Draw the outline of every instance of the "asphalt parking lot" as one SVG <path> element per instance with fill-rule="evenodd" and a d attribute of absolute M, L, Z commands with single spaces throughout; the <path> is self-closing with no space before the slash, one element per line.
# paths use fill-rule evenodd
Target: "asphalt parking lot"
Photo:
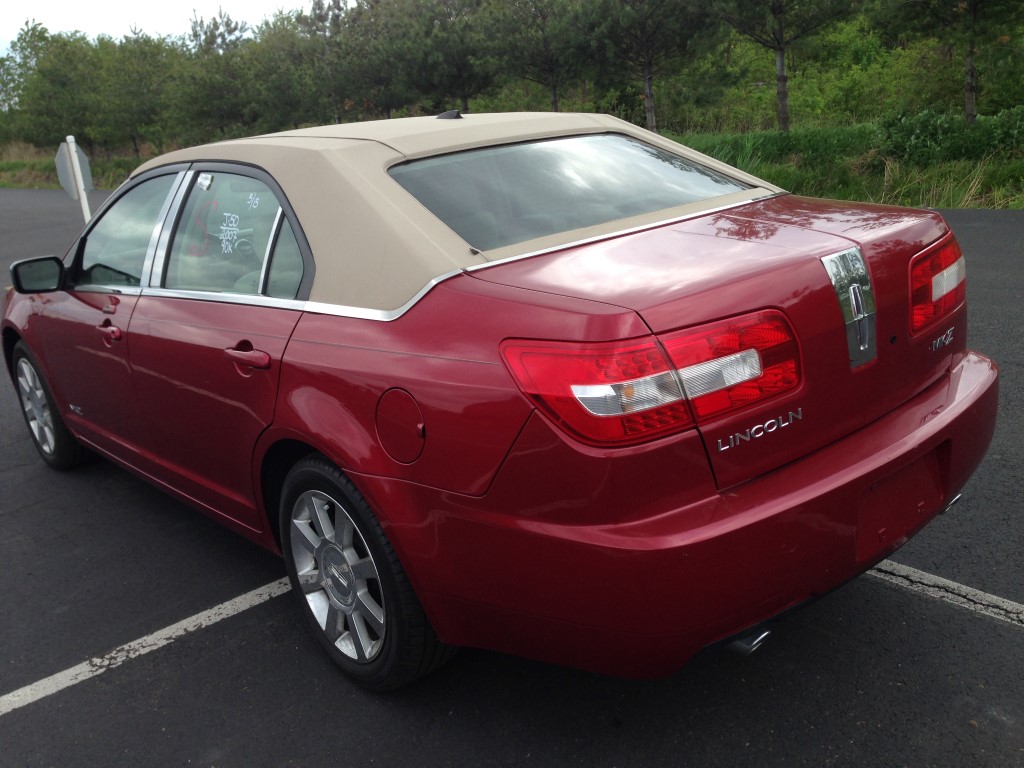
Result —
<path fill-rule="evenodd" d="M 899 584 L 870 573 L 779 622 L 769 644 L 749 658 L 709 651 L 670 679 L 651 682 L 618 680 L 484 652 L 462 651 L 450 664 L 406 690 L 386 695 L 367 693 L 346 683 L 306 631 L 290 595 L 275 596 L 158 646 L 155 634 L 284 577 L 282 562 L 104 461 L 67 474 L 47 470 L 33 449 L 8 380 L 0 384 L 0 700 L 28 687 L 42 694 L 29 705 L 0 707 L 0 766 L 175 765 L 220 766 L 422 765 L 481 766 L 1024 766 L 1024 609 L 1024 498 L 1019 485 L 1024 454 L 1024 352 L 1017 336 L 1024 323 L 1024 211 L 951 211 L 946 214 L 967 255 L 971 347 L 995 357 L 1002 369 L 1000 420 L 990 453 L 953 510 L 936 520 L 891 559 L 914 570 Z M 61 192 L 0 190 L 0 286 L 10 261 L 32 255 L 63 252 L 82 226 L 78 205 Z M 39 683 L 85 663 L 92 677 L 51 691 Z M 912 584 L 920 573 L 945 579 L 929 593 Z M 1002 620 L 983 611 L 987 604 L 1009 606 Z M 935 597 L 966 588 L 960 605 Z M 110 653 L 143 637 L 144 643 Z"/>

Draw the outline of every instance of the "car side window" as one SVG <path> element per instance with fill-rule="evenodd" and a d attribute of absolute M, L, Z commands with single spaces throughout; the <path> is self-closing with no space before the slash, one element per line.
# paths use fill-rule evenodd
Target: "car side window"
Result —
<path fill-rule="evenodd" d="M 168 289 L 220 292 L 293 298 L 302 275 L 302 261 L 296 245 L 297 267 L 288 252 L 295 237 L 286 223 L 277 237 L 278 223 L 282 220 L 280 203 L 272 190 L 261 180 L 236 174 L 217 172 L 202 172 L 198 176 L 186 200 L 167 260 L 163 284 Z M 265 266 L 272 257 L 267 289 L 260 291 Z M 299 275 L 289 295 L 287 284 L 296 268 Z M 279 240 L 280 257 L 274 250 L 275 240 Z"/>
<path fill-rule="evenodd" d="M 131 189 L 112 205 L 86 235 L 81 260 L 75 279 L 76 286 L 100 285 L 105 286 L 139 286 L 149 245 L 158 223 L 160 211 L 170 191 L 176 175 L 170 174 L 148 180 Z"/>
<path fill-rule="evenodd" d="M 272 298 L 294 299 L 298 291 L 303 275 L 303 261 L 297 240 L 289 222 L 285 219 L 282 223 L 269 267 L 266 294 Z"/>

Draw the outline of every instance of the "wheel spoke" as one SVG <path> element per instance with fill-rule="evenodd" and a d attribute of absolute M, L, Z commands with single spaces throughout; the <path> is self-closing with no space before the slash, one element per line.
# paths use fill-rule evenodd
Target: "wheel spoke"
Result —
<path fill-rule="evenodd" d="M 297 578 L 302 592 L 307 595 L 318 590 L 322 590 L 321 576 L 319 570 L 312 569 L 307 571 L 298 573 Z"/>
<path fill-rule="evenodd" d="M 305 596 L 309 609 L 317 623 L 323 630 L 326 626 L 330 607 L 330 603 L 329 599 L 324 591 L 321 590 L 308 593 Z"/>
<path fill-rule="evenodd" d="M 332 643 L 336 643 L 344 633 L 346 614 L 329 601 L 329 606 L 326 613 L 324 629 L 326 636 Z"/>
<path fill-rule="evenodd" d="M 361 662 L 365 662 L 372 654 L 375 640 L 371 638 L 362 614 L 354 614 L 350 618 L 351 634 L 354 634 L 353 641 L 353 649 L 356 655 L 356 659 Z"/>
<path fill-rule="evenodd" d="M 349 558 L 349 552 L 352 551 L 354 537 L 356 532 L 353 524 L 344 510 L 341 510 L 342 514 L 336 516 L 341 520 L 336 520 L 339 529 L 334 540 L 343 547 L 346 553 L 346 557 Z"/>
<path fill-rule="evenodd" d="M 45 453 L 50 454 L 52 453 L 55 445 L 55 436 L 52 430 L 45 421 L 42 425 L 42 436 L 40 440 L 41 445 Z"/>
<path fill-rule="evenodd" d="M 369 579 L 374 580 L 380 579 L 379 578 L 376 568 L 372 560 L 368 557 L 354 560 L 349 559 L 349 563 L 352 569 L 354 576 L 358 579 L 365 580 Z M 349 554 L 346 551 L 346 556 Z"/>
<path fill-rule="evenodd" d="M 325 497 L 317 495 L 311 495 L 309 501 L 310 520 L 318 535 L 322 538 L 331 541 L 335 541 L 335 533 L 334 526 L 329 515 L 335 505 L 330 500 Z"/>
<path fill-rule="evenodd" d="M 316 551 L 321 542 L 321 537 L 314 531 L 312 526 L 308 521 L 292 519 L 292 534 L 291 539 L 294 551 L 295 545 L 300 546 L 301 550 L 312 556 Z"/>
<path fill-rule="evenodd" d="M 33 367 L 23 360 L 20 364 L 18 370 L 19 375 L 18 379 L 21 390 L 26 395 L 38 391 L 38 378 Z"/>
<path fill-rule="evenodd" d="M 383 636 L 385 628 L 384 610 L 380 605 L 366 589 L 361 589 L 357 596 L 356 602 L 353 613 L 366 621 L 377 635 L 379 637 Z"/>

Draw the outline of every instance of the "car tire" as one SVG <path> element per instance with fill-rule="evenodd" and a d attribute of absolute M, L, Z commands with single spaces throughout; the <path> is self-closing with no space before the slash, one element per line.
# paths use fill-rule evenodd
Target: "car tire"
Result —
<path fill-rule="evenodd" d="M 36 361 L 22 340 L 14 345 L 12 359 L 15 385 L 24 418 L 33 442 L 40 455 L 47 464 L 56 469 L 69 469 L 86 462 L 91 456 L 90 452 L 73 437 L 61 418 L 49 388 Z"/>
<path fill-rule="evenodd" d="M 338 468 L 321 456 L 310 456 L 297 463 L 288 474 L 282 487 L 280 514 L 281 545 L 291 584 L 314 635 L 341 670 L 356 683 L 371 690 L 390 690 L 403 686 L 435 669 L 450 656 L 452 649 L 438 640 L 380 523 L 361 494 Z"/>

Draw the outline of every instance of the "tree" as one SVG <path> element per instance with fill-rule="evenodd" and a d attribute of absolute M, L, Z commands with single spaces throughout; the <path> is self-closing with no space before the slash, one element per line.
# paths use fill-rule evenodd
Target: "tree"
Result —
<path fill-rule="evenodd" d="M 510 72 L 547 88 L 550 94 L 551 111 L 560 111 L 559 93 L 564 84 L 572 82 L 580 76 L 587 65 L 586 57 L 589 41 L 578 3 L 571 0 L 516 0 L 505 6 L 502 25 L 507 31 L 503 36 L 508 55 L 506 65 Z"/>
<path fill-rule="evenodd" d="M 244 22 L 237 22 L 221 10 L 217 16 L 208 21 L 194 15 L 187 44 L 188 56 L 177 90 L 179 106 L 186 123 L 206 139 L 216 135 L 223 138 L 235 133 L 251 119 L 251 82 L 242 49 L 247 43 L 248 25 Z"/>
<path fill-rule="evenodd" d="M 37 146 L 56 146 L 69 134 L 74 134 L 80 143 L 88 149 L 95 139 L 89 130 L 95 108 L 95 49 L 83 34 L 75 32 L 33 37 L 38 46 L 32 50 L 33 66 L 26 70 L 17 95 L 18 114 L 16 121 L 16 129 L 21 138 Z"/>
<path fill-rule="evenodd" d="M 412 47 L 409 41 L 414 34 L 414 25 L 401 6 L 391 0 L 358 0 L 348 13 L 343 33 L 344 67 L 351 81 L 354 93 L 359 95 L 360 106 L 365 112 L 378 117 L 391 118 L 394 112 L 413 101 L 417 95 L 410 84 L 411 72 L 414 62 Z"/>
<path fill-rule="evenodd" d="M 320 122 L 341 122 L 350 94 L 343 62 L 342 34 L 346 12 L 340 0 L 314 0 L 309 13 L 301 13 L 298 17 L 299 26 L 310 42 L 315 86 L 319 100 L 318 112 L 321 116 Z"/>
<path fill-rule="evenodd" d="M 599 11 L 607 20 L 601 33 L 605 35 L 611 48 L 614 60 L 624 63 L 642 83 L 647 129 L 657 131 L 653 78 L 696 48 L 695 44 L 701 34 L 709 29 L 710 19 L 701 0 L 606 0 L 599 7 Z"/>
<path fill-rule="evenodd" d="M 289 13 L 278 13 L 271 19 L 265 21 L 255 30 L 253 44 L 245 47 L 243 67 L 251 76 L 250 108 L 254 127 L 260 132 L 270 132 L 299 126 L 319 121 L 322 106 L 328 97 L 320 91 L 316 68 L 319 42 L 308 35 L 296 15 Z"/>
<path fill-rule="evenodd" d="M 739 33 L 775 53 L 778 122 L 780 131 L 788 131 L 790 127 L 788 80 L 786 68 L 786 53 L 794 44 L 831 23 L 844 17 L 856 9 L 860 0 L 714 0 L 712 7 L 715 13 Z"/>
<path fill-rule="evenodd" d="M 400 12 L 407 13 L 413 23 L 404 53 L 409 69 L 410 84 L 422 94 L 432 96 L 441 103 L 450 98 L 457 99 L 463 112 L 469 112 L 469 99 L 492 86 L 497 78 L 499 49 L 496 0 L 399 0 Z"/>
<path fill-rule="evenodd" d="M 11 52 L 0 59 L 0 108 L 6 112 L 12 112 L 17 109 L 22 88 L 26 80 L 35 70 L 39 56 L 51 38 L 47 29 L 39 23 L 26 23 L 10 46 Z"/>
<path fill-rule="evenodd" d="M 935 37 L 953 49 L 960 49 L 964 57 L 963 91 L 965 121 L 973 125 L 977 116 L 978 81 L 976 59 L 981 41 L 994 44 L 1003 36 L 1019 33 L 1019 27 L 1024 21 L 1024 4 L 1019 0 L 899 0 L 890 4 L 891 18 L 905 27 L 922 35 Z"/>
<path fill-rule="evenodd" d="M 96 41 L 97 83 L 94 99 L 97 109 L 93 112 L 92 131 L 97 141 L 112 148 L 130 143 L 137 157 L 142 158 L 142 141 L 163 142 L 169 121 L 167 113 L 168 86 L 184 55 L 168 38 L 154 38 L 134 30 L 132 35 L 117 42 L 103 36 Z"/>

